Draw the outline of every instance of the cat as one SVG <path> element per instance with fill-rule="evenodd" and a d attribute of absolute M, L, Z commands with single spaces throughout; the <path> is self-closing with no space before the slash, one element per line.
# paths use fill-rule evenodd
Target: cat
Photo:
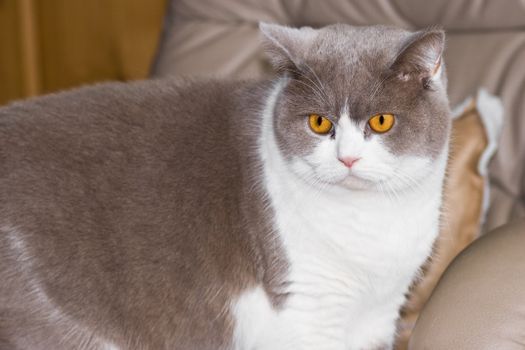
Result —
<path fill-rule="evenodd" d="M 384 26 L 360 27 L 338 24 L 319 29 L 290 27 L 262 23 L 260 27 L 263 45 L 278 75 L 263 81 L 190 80 L 167 79 L 128 83 L 106 83 L 19 102 L 0 108 L 0 349 L 239 349 L 392 349 L 396 334 L 396 321 L 409 287 L 429 255 L 438 232 L 451 118 L 446 91 L 446 74 L 443 61 L 444 33 L 438 28 L 415 32 Z"/>

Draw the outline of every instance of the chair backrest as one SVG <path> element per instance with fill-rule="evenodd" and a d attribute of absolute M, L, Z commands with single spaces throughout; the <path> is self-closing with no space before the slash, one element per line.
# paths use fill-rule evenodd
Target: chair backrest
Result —
<path fill-rule="evenodd" d="M 322 26 L 337 22 L 359 25 L 386 24 L 416 29 L 439 25 L 447 31 L 447 47 L 445 57 L 448 72 L 450 100 L 453 106 L 474 94 L 481 87 L 502 98 L 505 109 L 505 122 L 498 152 L 491 165 L 490 174 L 492 181 L 491 207 L 486 222 L 487 229 L 498 226 L 517 216 L 525 216 L 525 97 L 525 2 L 521 0 L 492 1 L 450 0 L 422 1 L 416 0 L 369 0 L 365 1 L 347 0 L 198 0 L 171 0 L 165 23 L 164 35 L 152 72 L 154 76 L 176 75 L 246 77 L 258 77 L 269 73 L 270 69 L 259 46 L 258 21 L 265 21 L 297 26 Z"/>

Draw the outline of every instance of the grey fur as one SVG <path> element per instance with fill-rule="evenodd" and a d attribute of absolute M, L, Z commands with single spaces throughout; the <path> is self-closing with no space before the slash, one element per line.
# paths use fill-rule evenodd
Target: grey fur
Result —
<path fill-rule="evenodd" d="M 106 341 L 128 349 L 230 349 L 234 322 L 228 306 L 242 291 L 257 284 L 262 285 L 278 309 L 287 298 L 282 292 L 286 281 L 287 259 L 272 226 L 272 208 L 267 205 L 265 191 L 261 184 L 262 165 L 257 152 L 262 109 L 273 83 L 269 82 L 182 81 L 162 80 L 125 84 L 104 84 L 26 101 L 0 109 L 0 311 L 0 349 L 75 349 L 101 349 Z M 319 30 L 303 29 L 299 38 L 272 26 L 266 28 L 266 44 L 278 69 L 291 78 L 279 99 L 275 112 L 276 136 L 284 155 L 305 155 L 317 142 L 305 129 L 304 116 L 313 111 L 337 119 L 347 99 L 351 118 L 357 123 L 380 111 L 395 112 L 401 120 L 387 137 L 389 148 L 396 153 L 404 152 L 431 155 L 445 143 L 448 130 L 448 105 L 444 89 L 423 85 L 420 76 L 402 82 L 396 75 L 409 59 L 396 67 L 395 63 L 414 39 L 411 33 L 387 27 L 360 28 L 338 25 Z"/>
<path fill-rule="evenodd" d="M 265 217 L 269 214 L 258 186 L 259 168 L 255 145 L 258 125 L 255 120 L 247 121 L 245 116 L 257 116 L 269 84 L 201 82 L 148 81 L 139 83 L 99 85 L 16 104 L 0 111 L 0 278 L 3 282 L 0 286 L 0 339 L 10 343 L 12 349 L 73 349 L 82 341 L 91 344 L 87 349 L 97 348 L 97 338 L 134 349 L 220 349 L 229 347 L 232 327 L 228 306 L 233 295 L 255 283 L 264 283 L 270 294 L 279 295 L 277 273 L 283 272 L 282 255 Z M 57 324 L 49 315 L 54 307 L 63 317 Z M 64 341 L 65 334 L 74 334 L 79 325 L 87 330 Z"/>

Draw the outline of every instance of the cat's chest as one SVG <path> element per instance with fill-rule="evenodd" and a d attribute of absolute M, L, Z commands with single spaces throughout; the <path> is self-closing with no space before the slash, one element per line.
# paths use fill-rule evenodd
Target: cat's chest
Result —
<path fill-rule="evenodd" d="M 437 232 L 440 203 L 438 197 L 433 200 L 416 200 L 412 197 L 401 202 L 385 198 L 382 203 L 371 201 L 367 203 L 350 204 L 344 201 L 336 203 L 318 197 L 314 199 L 284 204 L 276 218 L 276 222 L 290 266 L 288 278 L 291 286 L 299 289 L 303 285 L 316 285 L 319 290 L 326 288 L 328 293 L 335 292 L 336 287 L 330 285 L 331 281 L 338 281 L 344 284 L 348 294 L 362 293 L 363 299 L 375 293 L 384 296 L 396 289 L 399 284 L 405 285 L 428 255 Z M 381 291 L 374 289 L 378 285 L 382 286 Z"/>
<path fill-rule="evenodd" d="M 297 196 L 283 192 L 274 193 L 273 198 L 275 213 L 274 224 L 278 231 L 290 264 L 290 277 L 294 278 L 294 274 L 304 274 L 312 268 L 322 270 L 323 275 L 337 274 L 342 279 L 345 275 L 354 276 L 365 273 L 371 278 L 375 276 L 382 277 L 389 274 L 391 270 L 401 271 L 425 258 L 437 232 L 439 213 L 441 203 L 439 191 L 434 191 L 435 195 L 431 197 L 410 193 L 403 197 L 392 198 L 381 194 L 370 198 L 352 198 L 325 196 L 313 193 L 309 195 L 302 191 L 296 191 Z"/>
<path fill-rule="evenodd" d="M 414 275 L 429 253 L 437 231 L 439 212 L 439 197 L 433 201 L 410 198 L 401 202 L 388 198 L 359 202 L 340 200 L 316 195 L 311 197 L 302 192 L 298 197 L 283 190 L 274 193 L 275 223 L 289 262 L 287 285 L 288 300 L 280 311 L 272 309 L 261 290 L 250 291 L 247 298 L 241 298 L 238 310 L 242 310 L 244 305 L 247 320 L 243 326 L 252 331 L 258 328 L 257 335 L 252 335 L 254 349 L 278 349 L 282 348 L 313 349 L 357 349 L 365 342 L 383 334 L 392 334 L 399 307 L 404 299 L 404 294 Z M 372 328 L 378 334 L 368 334 Z"/>

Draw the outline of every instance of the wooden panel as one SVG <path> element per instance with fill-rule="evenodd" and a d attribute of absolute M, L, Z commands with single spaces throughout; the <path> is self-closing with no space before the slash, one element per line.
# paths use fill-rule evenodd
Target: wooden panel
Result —
<path fill-rule="evenodd" d="M 34 0 L 18 0 L 18 13 L 20 24 L 20 43 L 22 59 L 22 70 L 24 82 L 24 92 L 25 96 L 33 96 L 39 94 L 41 90 L 40 85 L 41 71 L 36 28 Z"/>
<path fill-rule="evenodd" d="M 114 32 L 117 39 L 120 74 L 123 79 L 139 79 L 147 76 L 161 35 L 161 26 L 165 11 L 166 0 L 113 0 L 114 26 Z"/>
<path fill-rule="evenodd" d="M 43 73 L 41 78 L 43 91 L 48 92 L 84 83 L 108 79 L 114 79 L 117 64 L 111 44 L 112 37 L 111 26 L 111 17 L 106 4 L 108 0 L 91 0 L 87 1 L 75 0 L 37 0 L 37 26 L 39 30 L 40 54 Z"/>
<path fill-rule="evenodd" d="M 22 70 L 20 39 L 20 24 L 18 14 L 17 0 L 0 0 L 0 104 L 3 104 L 10 100 L 21 98 L 24 94 L 24 88 Z"/>
<path fill-rule="evenodd" d="M 0 104 L 13 99 L 100 81 L 137 79 L 146 78 L 160 35 L 166 0 L 0 0 Z"/>
<path fill-rule="evenodd" d="M 146 78 L 149 67 L 160 33 L 165 4 L 165 0 L 37 0 L 38 10 L 38 26 L 40 30 L 39 38 L 43 72 L 42 85 L 44 91 L 51 91 L 81 84 L 104 80 Z"/>

